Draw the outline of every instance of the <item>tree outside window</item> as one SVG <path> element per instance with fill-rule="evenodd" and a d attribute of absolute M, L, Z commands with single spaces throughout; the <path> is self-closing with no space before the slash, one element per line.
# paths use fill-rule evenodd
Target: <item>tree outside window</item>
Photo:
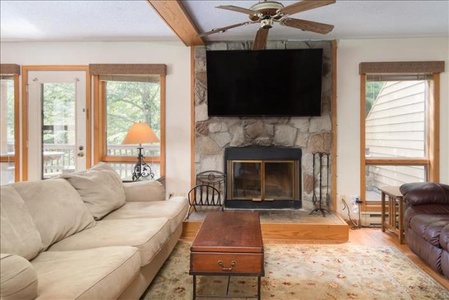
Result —
<path fill-rule="evenodd" d="M 161 75 L 120 75 L 118 76 L 105 75 L 99 76 L 100 96 L 102 105 L 99 105 L 104 113 L 101 124 L 98 136 L 101 140 L 97 144 L 102 151 L 101 160 L 109 163 L 120 175 L 124 179 L 131 179 L 134 165 L 137 161 L 138 150 L 137 149 L 138 145 L 123 145 L 122 143 L 130 127 L 136 122 L 146 122 L 161 141 L 163 133 L 162 113 L 163 105 L 163 97 L 161 79 Z M 144 161 L 150 166 L 155 178 L 163 176 L 162 160 L 162 142 L 143 145 L 143 149 Z"/>
<path fill-rule="evenodd" d="M 13 162 L 14 150 L 14 84 L 13 77 L 5 77 L 0 80 L 1 94 L 1 141 L 0 145 L 2 161 L 1 162 L 1 183 L 5 184 L 14 182 L 14 164 Z"/>

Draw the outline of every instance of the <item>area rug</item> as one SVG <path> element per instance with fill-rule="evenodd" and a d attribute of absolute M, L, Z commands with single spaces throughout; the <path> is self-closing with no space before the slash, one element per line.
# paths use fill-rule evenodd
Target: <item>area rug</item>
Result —
<path fill-rule="evenodd" d="M 376 247 L 346 244 L 332 244 L 328 245 L 318 244 L 268 244 L 264 246 L 265 258 L 265 275 L 262 279 L 261 299 L 280 299 L 284 300 L 297 299 L 404 299 L 449 299 L 449 291 L 442 286 L 412 262 L 396 248 L 387 246 Z M 148 300 L 181 299 L 192 299 L 193 289 L 193 278 L 189 273 L 189 252 L 190 242 L 179 242 L 170 257 L 166 262 L 142 299 Z M 216 296 L 226 294 L 227 276 L 197 276 L 197 294 Z M 256 292 L 257 278 L 240 276 L 230 278 L 229 296 L 234 297 L 254 296 Z"/>

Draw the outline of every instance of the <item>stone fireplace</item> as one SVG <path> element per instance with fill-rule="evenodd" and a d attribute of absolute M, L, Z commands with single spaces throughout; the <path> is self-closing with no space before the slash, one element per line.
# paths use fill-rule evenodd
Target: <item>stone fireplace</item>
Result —
<path fill-rule="evenodd" d="M 264 208 L 301 208 L 301 149 L 297 148 L 267 147 L 229 147 L 225 149 L 224 159 L 225 161 L 225 172 L 227 180 L 225 207 L 234 208 L 249 208 L 253 209 Z"/>
<path fill-rule="evenodd" d="M 332 80 L 332 59 L 333 45 L 331 41 L 320 41 L 292 42 L 288 41 L 268 42 L 267 49 L 274 49 L 323 48 L 322 112 L 320 117 L 281 117 L 277 118 L 267 117 L 208 117 L 207 109 L 206 50 L 238 50 L 251 49 L 252 42 L 247 41 L 227 42 L 212 43 L 206 46 L 198 46 L 194 48 L 195 76 L 194 120 L 195 128 L 195 175 L 203 171 L 212 170 L 227 172 L 228 165 L 225 161 L 226 149 L 231 148 L 238 148 L 255 147 L 300 150 L 300 159 L 297 166 L 281 166 L 261 160 L 259 167 L 274 171 L 278 166 L 281 170 L 275 172 L 298 172 L 293 186 L 297 186 L 292 197 L 283 196 L 278 199 L 273 194 L 276 190 L 271 183 L 263 183 L 264 194 L 260 196 L 260 202 L 256 191 L 258 187 L 248 190 L 247 195 L 236 193 L 238 197 L 248 197 L 244 200 L 233 199 L 228 204 L 232 206 L 242 205 L 246 203 L 260 207 L 277 205 L 296 208 L 313 209 L 313 192 L 318 186 L 316 169 L 313 173 L 313 153 L 322 152 L 330 153 L 331 161 L 330 168 L 332 164 L 332 146 L 334 129 L 332 123 L 332 97 L 333 93 Z M 234 166 L 234 170 L 248 173 L 250 168 L 256 165 L 241 164 Z M 326 181 L 325 189 L 332 190 L 332 186 Z M 248 182 L 246 188 L 251 187 Z M 329 170 L 330 175 L 334 170 Z"/>

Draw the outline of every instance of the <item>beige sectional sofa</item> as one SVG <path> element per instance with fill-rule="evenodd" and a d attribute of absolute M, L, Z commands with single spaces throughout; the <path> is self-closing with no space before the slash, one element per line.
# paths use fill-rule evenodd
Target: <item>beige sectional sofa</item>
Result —
<path fill-rule="evenodd" d="M 116 172 L 106 164 L 102 163 L 86 171 L 70 174 L 60 178 L 30 182 L 21 182 L 1 187 L 1 299 L 138 299 L 144 292 L 174 248 L 182 232 L 182 224 L 187 214 L 188 206 L 186 197 L 174 197 L 166 199 L 164 187 L 157 181 L 146 181 L 127 183 L 122 183 Z"/>

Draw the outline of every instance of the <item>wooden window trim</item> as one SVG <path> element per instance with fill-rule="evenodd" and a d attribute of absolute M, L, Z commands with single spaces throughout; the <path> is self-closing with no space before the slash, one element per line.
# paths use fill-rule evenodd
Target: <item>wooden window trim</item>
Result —
<path fill-rule="evenodd" d="M 15 182 L 20 181 L 20 115 L 19 111 L 20 109 L 19 105 L 20 89 L 19 79 L 20 71 L 20 66 L 13 64 L 1 64 L 1 75 L 6 75 L 12 74 L 13 79 L 14 91 L 14 156 L 8 155 L 4 156 L 0 156 L 0 163 L 14 163 L 14 178 Z"/>
<path fill-rule="evenodd" d="M 366 74 L 364 75 L 371 74 L 431 74 L 440 73 L 444 72 L 444 61 L 406 61 L 402 62 L 363 62 L 359 64 L 359 75 Z"/>
<path fill-rule="evenodd" d="M 16 64 L 0 64 L 0 74 L 3 75 L 20 75 L 21 73 L 20 65 Z"/>
<path fill-rule="evenodd" d="M 371 211 L 376 212 L 380 211 L 380 203 L 374 203 L 365 199 L 366 191 L 366 185 L 365 170 L 367 165 L 419 165 L 428 167 L 428 181 L 439 181 L 440 166 L 440 154 L 439 150 L 440 146 L 440 117 L 439 113 L 440 109 L 440 72 L 444 72 L 444 61 L 428 61 L 424 62 L 378 62 L 360 63 L 359 67 L 360 79 L 360 184 L 360 196 L 363 202 L 361 207 L 363 211 Z M 365 153 L 366 142 L 365 141 L 365 109 L 366 85 L 367 75 L 376 74 L 428 74 L 430 73 L 432 77 L 432 99 L 428 99 L 426 113 L 427 124 L 426 143 L 426 158 L 366 158 Z"/>
<path fill-rule="evenodd" d="M 158 75 L 165 76 L 167 73 L 167 68 L 165 64 L 89 64 L 89 71 L 91 75 Z"/>
<path fill-rule="evenodd" d="M 136 163 L 136 156 L 108 156 L 106 149 L 107 147 L 104 134 L 106 131 L 106 105 L 104 100 L 106 93 L 106 86 L 99 77 L 102 75 L 112 75 L 112 73 L 106 74 L 105 71 L 117 72 L 113 74 L 128 75 L 136 75 L 140 74 L 151 75 L 159 75 L 160 79 L 160 128 L 160 156 L 146 157 L 153 163 L 158 163 L 160 166 L 160 176 L 163 177 L 166 173 L 166 165 L 165 160 L 166 152 L 165 148 L 166 140 L 165 130 L 166 126 L 165 112 L 166 108 L 166 65 L 105 65 L 100 69 L 95 69 L 97 65 L 90 64 L 90 70 L 97 74 L 93 74 L 93 88 L 95 112 L 94 121 L 94 163 L 96 164 L 102 161 L 112 163 L 122 162 L 127 163 Z M 150 71 L 154 73 L 141 73 Z M 133 70 L 133 66 L 137 68 Z"/>

